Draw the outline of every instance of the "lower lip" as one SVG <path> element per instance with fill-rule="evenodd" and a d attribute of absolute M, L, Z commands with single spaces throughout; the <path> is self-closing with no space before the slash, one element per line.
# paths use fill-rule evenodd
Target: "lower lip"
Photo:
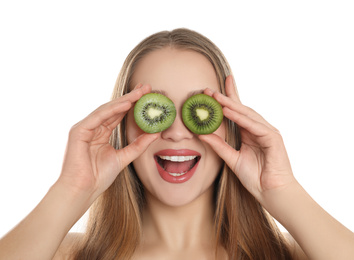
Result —
<path fill-rule="evenodd" d="M 180 176 L 173 176 L 163 169 L 157 161 L 155 158 L 155 163 L 158 171 L 161 177 L 166 181 L 170 183 L 175 183 L 173 184 L 179 183 L 183 183 L 187 181 L 192 177 L 196 170 L 198 166 L 200 160 L 188 171 L 184 174 Z"/>

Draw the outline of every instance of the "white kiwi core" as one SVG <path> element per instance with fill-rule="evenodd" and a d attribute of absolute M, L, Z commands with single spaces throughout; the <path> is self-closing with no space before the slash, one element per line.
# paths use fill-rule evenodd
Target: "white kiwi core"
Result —
<path fill-rule="evenodd" d="M 159 116 L 164 112 L 158 109 L 152 108 L 150 107 L 147 112 L 147 114 L 151 119 L 155 119 L 154 118 Z"/>
<path fill-rule="evenodd" d="M 206 120 L 208 118 L 209 114 L 209 112 L 207 110 L 203 109 L 196 109 L 196 114 L 199 118 L 201 121 Z"/>

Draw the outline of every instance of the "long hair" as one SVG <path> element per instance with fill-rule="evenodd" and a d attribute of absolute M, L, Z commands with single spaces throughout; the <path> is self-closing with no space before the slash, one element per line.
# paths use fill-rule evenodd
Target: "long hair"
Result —
<path fill-rule="evenodd" d="M 216 181 L 214 225 L 217 244 L 224 247 L 230 259 L 292 259 L 286 240 L 280 232 L 273 219 L 260 204 L 242 185 L 236 176 L 225 164 Z M 75 253 L 75 259 L 80 260 L 98 259 L 102 260 L 121 259 L 130 259 L 139 244 L 142 232 L 141 223 L 141 212 L 144 201 L 143 187 L 132 166 L 130 165 L 121 172 L 113 183 L 95 202 L 91 207 L 88 224 L 84 240 Z M 126 59 L 118 76 L 113 93 L 112 100 L 129 92 L 131 88 L 131 80 L 136 66 L 141 58 L 155 50 L 168 47 L 178 49 L 195 51 L 202 54 L 210 61 L 214 68 L 217 76 L 221 93 L 225 94 L 225 80 L 227 76 L 232 74 L 230 67 L 223 54 L 209 39 L 194 31 L 186 29 L 178 29 L 171 31 L 165 31 L 154 34 L 139 43 L 130 53 Z M 234 122 L 227 120 L 226 142 L 236 149 L 240 149 L 241 139 L 238 126 Z M 127 145 L 125 122 L 123 120 L 114 131 L 111 137 L 112 146 L 119 149 Z"/>

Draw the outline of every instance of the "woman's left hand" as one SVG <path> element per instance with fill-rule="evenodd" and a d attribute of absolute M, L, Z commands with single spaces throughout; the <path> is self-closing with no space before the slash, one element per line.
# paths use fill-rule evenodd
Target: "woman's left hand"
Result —
<path fill-rule="evenodd" d="M 295 181 L 283 140 L 278 130 L 270 124 L 261 116 L 252 109 L 241 104 L 235 88 L 232 76 L 228 76 L 225 83 L 226 96 L 220 93 L 214 93 L 209 89 L 205 90 L 205 94 L 212 96 L 223 106 L 223 112 L 225 117 L 234 122 L 239 126 L 241 135 L 241 147 L 239 152 L 225 142 L 222 138 L 214 134 L 198 136 L 201 140 L 207 142 L 226 163 L 237 176 L 246 189 L 259 201 L 261 202 L 266 192 L 272 190 L 280 189 L 285 187 Z"/>
<path fill-rule="evenodd" d="M 286 150 L 281 136 L 278 130 L 271 125 L 261 116 L 251 109 L 241 104 L 236 92 L 232 77 L 230 76 L 225 80 L 226 96 L 219 93 L 214 93 L 208 89 L 203 93 L 213 96 L 223 107 L 224 116 L 239 125 L 241 136 L 241 147 L 239 151 L 231 147 L 222 138 L 213 134 L 198 137 L 208 143 L 233 171 L 247 190 L 255 197 L 278 222 L 282 224 L 295 240 L 294 247 L 294 254 L 304 259 L 350 259 L 354 254 L 353 245 L 354 239 L 353 232 L 343 226 L 318 205 L 294 178 Z"/>

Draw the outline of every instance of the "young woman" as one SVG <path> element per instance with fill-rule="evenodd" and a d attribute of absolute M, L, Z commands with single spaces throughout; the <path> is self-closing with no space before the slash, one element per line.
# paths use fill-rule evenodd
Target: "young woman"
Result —
<path fill-rule="evenodd" d="M 240 102 L 229 65 L 220 51 L 210 40 L 195 32 L 183 28 L 172 31 L 154 34 L 143 41 L 129 54 L 118 77 L 111 102 L 103 105 L 77 124 L 71 129 L 61 175 L 37 207 L 16 227 L 0 241 L 0 259 L 271 259 L 351 259 L 354 255 L 354 235 L 324 211 L 303 189 L 293 176 L 286 150 L 279 131 L 254 111 Z M 158 134 L 145 134 L 135 123 L 132 111 L 135 102 L 148 92 L 157 92 L 168 96 L 175 104 L 177 111 L 176 119 L 170 128 Z M 188 97 L 198 93 L 203 93 L 212 96 L 222 105 L 225 118 L 221 126 L 213 134 L 197 136 L 185 127 L 181 117 L 181 107 Z M 90 211 L 88 226 L 84 235 L 68 233 L 70 229 L 89 207 Z M 288 230 L 291 235 L 283 235 L 274 224 L 272 215 Z M 177 157 L 179 162 L 172 162 L 172 156 Z"/>

